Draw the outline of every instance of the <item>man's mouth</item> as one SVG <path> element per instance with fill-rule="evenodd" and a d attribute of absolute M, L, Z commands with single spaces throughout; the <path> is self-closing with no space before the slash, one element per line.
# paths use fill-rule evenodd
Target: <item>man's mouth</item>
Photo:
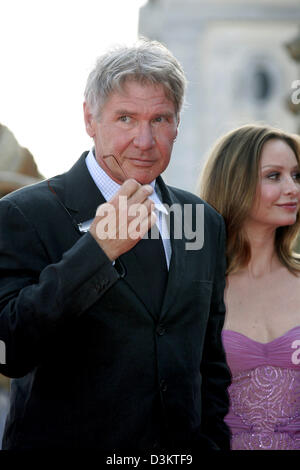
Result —
<path fill-rule="evenodd" d="M 141 158 L 137 158 L 129 157 L 128 159 L 131 163 L 135 165 L 135 166 L 148 167 L 152 166 L 154 164 L 154 160 L 152 159 Z"/>

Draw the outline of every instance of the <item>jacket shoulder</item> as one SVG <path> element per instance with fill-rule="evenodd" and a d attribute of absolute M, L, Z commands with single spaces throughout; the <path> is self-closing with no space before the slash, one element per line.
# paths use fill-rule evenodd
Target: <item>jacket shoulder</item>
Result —
<path fill-rule="evenodd" d="M 1 198 L 1 201 L 7 201 L 18 205 L 22 205 L 22 202 L 35 200 L 40 197 L 47 194 L 48 190 L 48 180 L 46 180 L 30 185 L 28 185 L 22 188 L 12 192 Z"/>
<path fill-rule="evenodd" d="M 27 220 L 32 222 L 44 220 L 46 221 L 53 216 L 54 218 L 57 212 L 58 202 L 57 197 L 52 192 L 48 184 L 49 179 L 44 181 L 27 186 L 13 192 L 7 195 L 0 200 L 0 210 L 4 215 L 9 208 L 14 208 L 24 216 Z M 50 180 L 56 179 L 60 182 L 63 180 L 62 175 L 60 175 Z"/>
<path fill-rule="evenodd" d="M 198 196 L 188 191 L 177 188 L 178 187 L 167 186 L 169 191 L 183 204 L 203 204 L 205 208 L 205 212 L 206 216 L 209 215 L 212 217 L 223 220 L 222 216 L 210 205 L 205 201 Z"/>

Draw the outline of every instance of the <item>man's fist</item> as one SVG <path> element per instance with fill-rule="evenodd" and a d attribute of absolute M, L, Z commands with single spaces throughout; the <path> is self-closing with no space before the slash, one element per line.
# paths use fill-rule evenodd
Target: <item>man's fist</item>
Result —
<path fill-rule="evenodd" d="M 123 184 L 119 190 L 111 200 L 99 206 L 94 219 L 90 228 L 90 233 L 94 237 L 109 259 L 113 261 L 121 255 L 132 248 L 156 222 L 156 216 L 153 211 L 154 209 L 154 203 L 149 198 L 154 189 L 149 185 L 143 185 L 132 179 L 128 179 Z"/>

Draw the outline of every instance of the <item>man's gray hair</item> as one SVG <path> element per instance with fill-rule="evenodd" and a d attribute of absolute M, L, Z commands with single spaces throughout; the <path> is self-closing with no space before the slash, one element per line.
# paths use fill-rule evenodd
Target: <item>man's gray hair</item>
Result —
<path fill-rule="evenodd" d="M 100 118 L 101 108 L 105 101 L 113 91 L 121 91 L 126 81 L 130 80 L 145 84 L 164 85 L 166 96 L 173 101 L 178 116 L 183 104 L 186 85 L 186 80 L 184 72 L 179 62 L 167 48 L 159 42 L 141 39 L 133 46 L 118 46 L 99 57 L 94 68 L 89 75 L 84 94 L 86 102 L 95 118 Z"/>

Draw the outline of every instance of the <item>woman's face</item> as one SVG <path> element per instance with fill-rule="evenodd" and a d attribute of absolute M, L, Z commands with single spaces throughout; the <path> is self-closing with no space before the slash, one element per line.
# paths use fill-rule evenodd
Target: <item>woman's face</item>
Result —
<path fill-rule="evenodd" d="M 268 141 L 263 145 L 260 164 L 258 182 L 254 204 L 250 214 L 249 219 L 265 226 L 272 226 L 275 228 L 282 226 L 295 224 L 300 201 L 300 169 L 295 155 L 293 151 L 285 141 L 275 138 Z"/>

